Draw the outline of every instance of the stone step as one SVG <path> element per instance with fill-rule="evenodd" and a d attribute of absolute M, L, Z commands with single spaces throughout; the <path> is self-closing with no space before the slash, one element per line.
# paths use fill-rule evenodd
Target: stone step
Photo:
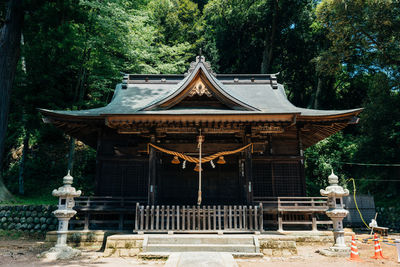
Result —
<path fill-rule="evenodd" d="M 257 253 L 256 248 L 254 244 L 249 245 L 239 244 L 241 245 L 229 244 L 154 244 L 150 245 L 148 244 L 145 251 L 146 253 L 157 252 L 193 252 L 197 251 L 206 252 L 220 252 L 243 253 Z"/>
<path fill-rule="evenodd" d="M 228 236 L 230 237 L 222 236 L 217 236 L 173 236 L 169 237 L 167 236 L 159 237 L 155 237 L 149 236 L 147 244 L 152 244 L 234 244 L 239 245 L 243 244 L 245 245 L 254 244 L 254 238 L 251 236 L 234 236 L 236 237 Z"/>

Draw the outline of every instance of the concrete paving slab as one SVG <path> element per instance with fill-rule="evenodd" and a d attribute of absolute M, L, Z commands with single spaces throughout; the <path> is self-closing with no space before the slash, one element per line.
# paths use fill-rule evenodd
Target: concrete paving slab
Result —
<path fill-rule="evenodd" d="M 230 253 L 220 252 L 184 252 L 180 253 L 172 253 L 169 258 L 164 267 L 238 267 L 238 266 L 232 255 Z"/>

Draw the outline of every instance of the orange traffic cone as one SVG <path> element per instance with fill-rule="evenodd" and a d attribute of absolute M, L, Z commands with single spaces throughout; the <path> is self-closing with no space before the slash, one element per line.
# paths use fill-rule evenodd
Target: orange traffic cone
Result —
<path fill-rule="evenodd" d="M 356 245 L 355 237 L 353 234 L 352 238 L 351 247 L 351 251 L 350 258 L 346 259 L 350 261 L 363 262 L 359 256 L 359 254 L 358 249 Z"/>
<path fill-rule="evenodd" d="M 373 256 L 370 258 L 377 259 L 387 259 L 387 257 L 384 257 L 382 253 L 382 251 L 378 238 L 377 234 L 375 232 L 374 236 L 374 240 L 375 252 L 374 256 Z"/>

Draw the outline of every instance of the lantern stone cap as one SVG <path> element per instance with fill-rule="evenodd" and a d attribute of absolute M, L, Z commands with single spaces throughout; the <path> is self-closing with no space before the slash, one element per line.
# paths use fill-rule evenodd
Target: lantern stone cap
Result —
<path fill-rule="evenodd" d="M 335 174 L 334 173 L 332 168 L 331 173 L 328 177 L 329 184 L 332 185 L 337 185 L 339 180 L 337 175 Z"/>
<path fill-rule="evenodd" d="M 325 188 L 320 190 L 320 194 L 323 196 L 334 197 L 341 197 L 349 195 L 349 191 L 348 189 L 344 189 L 342 186 L 338 185 L 338 176 L 334 174 L 333 169 L 330 175 L 329 174 L 328 180 L 330 185 Z"/>
<path fill-rule="evenodd" d="M 78 190 L 78 191 L 73 187 L 71 185 L 73 182 L 73 177 L 71 176 L 69 170 L 68 173 L 63 179 L 63 181 L 64 185 L 52 191 L 52 195 L 58 197 L 79 197 L 81 194 L 81 190 Z"/>
<path fill-rule="evenodd" d="M 64 176 L 63 181 L 64 184 L 69 184 L 70 186 L 73 182 L 73 178 L 70 174 L 70 170 L 68 170 L 68 172 L 66 176 Z"/>

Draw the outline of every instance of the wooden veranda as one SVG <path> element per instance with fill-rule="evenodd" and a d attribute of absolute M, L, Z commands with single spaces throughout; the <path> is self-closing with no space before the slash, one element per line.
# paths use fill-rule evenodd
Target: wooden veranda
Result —
<path fill-rule="evenodd" d="M 333 224 L 323 215 L 327 209 L 327 199 L 323 197 L 272 197 L 255 199 L 254 205 L 146 205 L 145 199 L 126 197 L 81 197 L 76 200 L 76 208 L 78 212 L 71 222 L 71 229 L 78 230 L 128 230 L 138 232 L 216 232 L 220 231 L 227 232 L 241 232 L 274 230 L 299 229 L 318 230 L 318 226 Z"/>

